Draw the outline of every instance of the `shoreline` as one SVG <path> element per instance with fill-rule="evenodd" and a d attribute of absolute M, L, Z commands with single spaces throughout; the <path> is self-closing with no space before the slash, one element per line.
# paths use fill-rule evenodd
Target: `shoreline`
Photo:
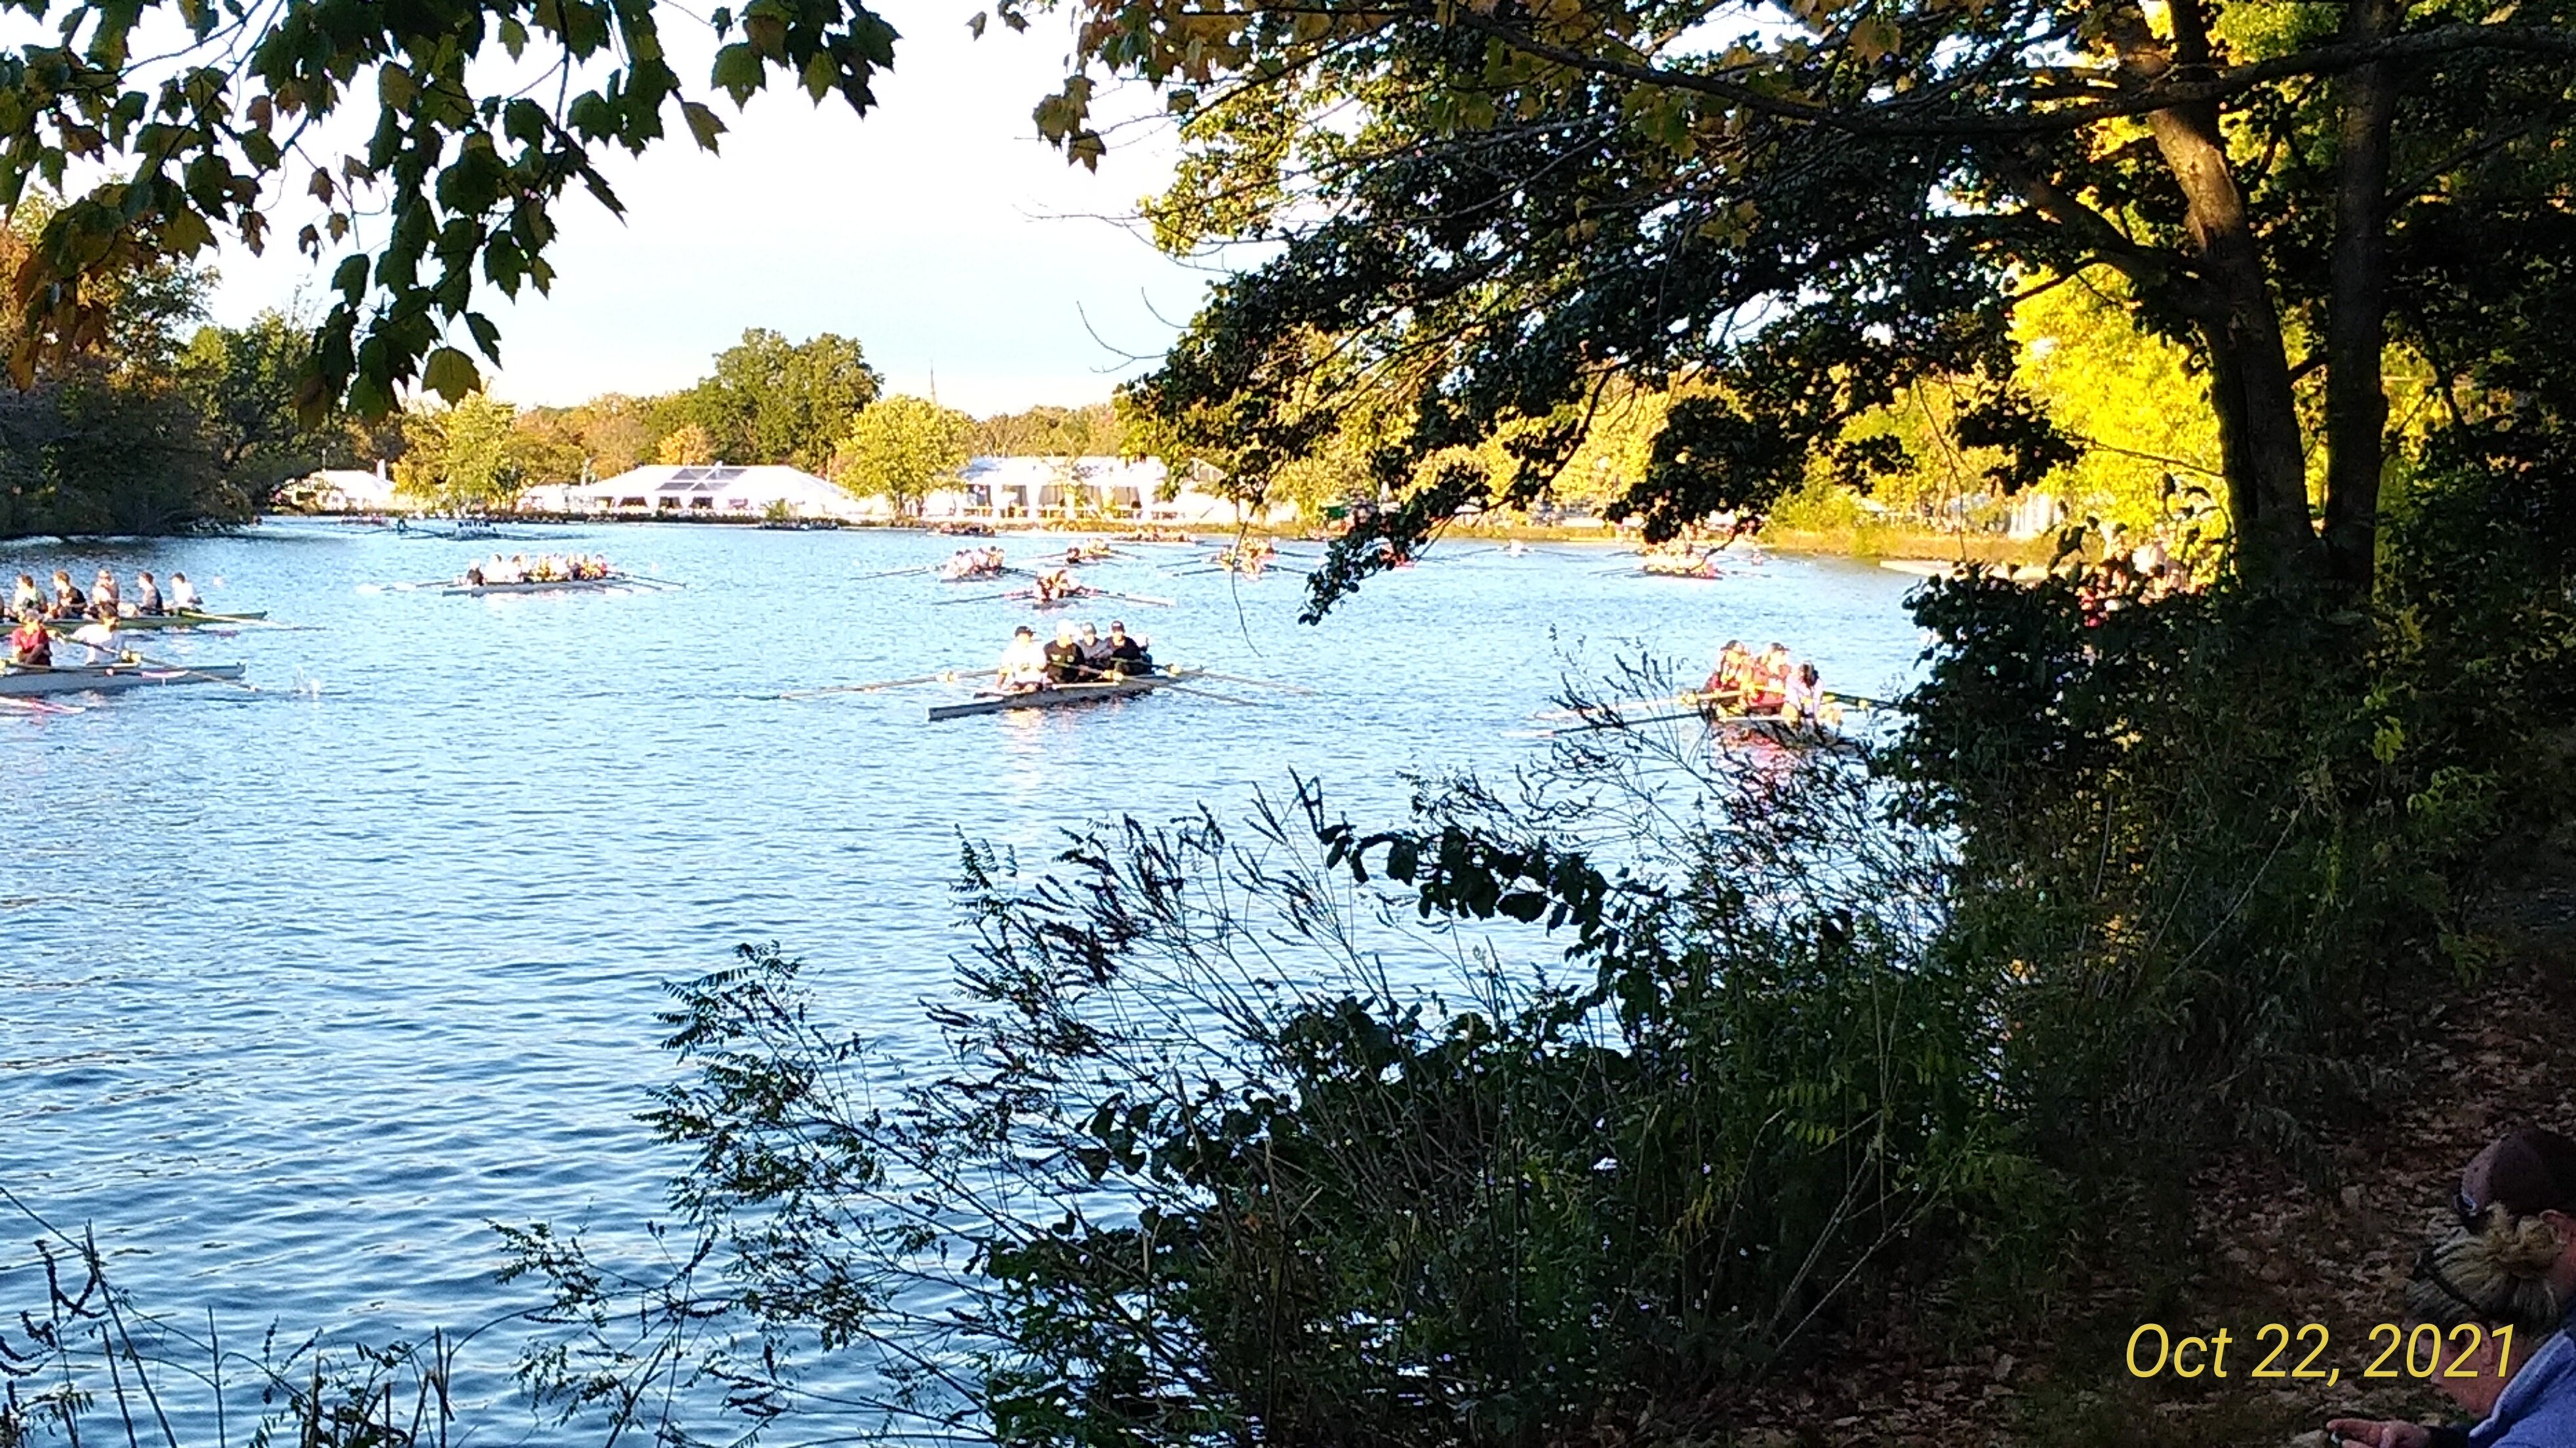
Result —
<path fill-rule="evenodd" d="M 582 526 L 604 524 L 674 524 L 697 527 L 747 528 L 778 532 L 913 531 L 942 536 L 1112 536 L 1149 529 L 1187 534 L 1191 542 L 1249 536 L 1294 541 L 1328 541 L 1328 536 L 1311 527 L 1191 522 L 1020 520 L 973 521 L 989 533 L 943 532 L 938 523 L 919 520 L 768 520 L 760 518 L 528 513 L 483 520 L 495 526 Z M 2051 538 L 2013 539 L 2000 535 L 1872 526 L 1829 529 L 1765 529 L 1749 538 L 1750 546 L 1782 554 L 1951 563 L 2047 564 L 2055 547 Z M 1462 519 L 1440 529 L 1439 538 L 1636 547 L 1638 534 L 1613 525 L 1586 526 L 1477 519 Z M 270 521 L 337 523 L 354 529 L 392 526 L 356 521 L 377 514 L 273 513 L 240 527 L 253 528 Z M 19 542 L 96 541 L 32 536 Z M 442 520 L 421 518 L 423 527 Z"/>

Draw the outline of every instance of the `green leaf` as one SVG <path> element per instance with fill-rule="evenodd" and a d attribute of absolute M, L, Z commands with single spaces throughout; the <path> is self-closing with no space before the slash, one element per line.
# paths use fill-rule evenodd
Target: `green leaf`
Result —
<path fill-rule="evenodd" d="M 727 129 L 719 117 L 706 105 L 693 101 L 682 101 L 681 108 L 684 120 L 700 148 L 710 153 L 719 152 L 719 139 Z"/>
<path fill-rule="evenodd" d="M 738 104 L 748 99 L 763 84 L 763 65 L 759 52 L 748 44 L 736 43 L 721 48 L 716 55 L 712 69 L 711 83 L 727 92 Z"/>
<path fill-rule="evenodd" d="M 452 404 L 480 390 L 481 380 L 475 363 L 465 352 L 451 347 L 441 347 L 430 354 L 422 376 L 424 385 Z"/>

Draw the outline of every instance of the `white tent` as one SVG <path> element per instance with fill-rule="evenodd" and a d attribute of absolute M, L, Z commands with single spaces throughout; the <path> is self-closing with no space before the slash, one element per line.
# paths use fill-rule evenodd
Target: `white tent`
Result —
<path fill-rule="evenodd" d="M 786 465 L 717 466 L 646 465 L 605 480 L 530 491 L 521 504 L 542 509 L 645 517 L 762 518 L 777 512 L 793 518 L 830 518 L 848 521 L 890 519 L 893 508 L 885 497 L 859 497 L 826 480 Z"/>
<path fill-rule="evenodd" d="M 923 502 L 925 518 L 1033 518 L 1104 517 L 1178 523 L 1232 523 L 1238 520 L 1238 505 L 1199 486 L 1200 479 L 1187 480 L 1168 499 L 1162 496 L 1170 476 L 1163 462 L 1152 459 L 1132 461 L 1103 456 L 1065 457 L 979 456 L 966 465 L 959 486 L 934 492 Z M 1294 517 L 1293 508 L 1271 508 L 1273 521 Z"/>
<path fill-rule="evenodd" d="M 393 484 L 381 462 L 373 469 L 323 469 L 290 482 L 280 489 L 279 498 L 291 506 L 341 513 L 380 513 L 417 510 L 417 506 L 397 499 Z"/>

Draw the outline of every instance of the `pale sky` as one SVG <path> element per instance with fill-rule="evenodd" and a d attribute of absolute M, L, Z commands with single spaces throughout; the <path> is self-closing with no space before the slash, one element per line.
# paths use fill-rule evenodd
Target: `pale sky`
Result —
<path fill-rule="evenodd" d="M 770 327 L 798 340 L 824 330 L 856 338 L 893 391 L 927 394 L 935 371 L 939 400 L 979 415 L 1033 405 L 1104 400 L 1116 380 L 1143 369 L 1126 354 L 1158 354 L 1195 309 L 1209 274 L 1158 254 L 1128 217 L 1170 172 L 1168 132 L 1146 127 L 1119 139 L 1096 175 L 1071 166 L 1036 137 L 1030 108 L 1063 81 L 1067 38 L 1048 18 L 1017 36 L 994 24 L 979 41 L 964 28 L 974 3 L 890 0 L 880 8 L 902 33 L 892 74 L 879 78 L 879 107 L 859 119 L 836 96 L 818 109 L 776 80 L 738 116 L 721 97 L 712 102 L 731 128 L 717 157 L 699 152 L 671 114 L 677 138 L 637 161 L 616 153 L 604 168 L 629 210 L 623 224 L 581 193 L 560 204 L 553 294 L 487 308 L 501 328 L 504 365 L 491 390 L 519 404 L 569 404 L 608 390 L 644 395 L 688 385 L 747 327 Z M 258 258 L 229 251 L 220 262 L 217 320 L 232 323 L 321 287 L 323 278 L 287 243 Z M 713 42 L 666 5 L 666 38 L 682 76 L 702 81 Z M 1122 99 L 1131 114 L 1154 104 L 1140 92 Z"/>

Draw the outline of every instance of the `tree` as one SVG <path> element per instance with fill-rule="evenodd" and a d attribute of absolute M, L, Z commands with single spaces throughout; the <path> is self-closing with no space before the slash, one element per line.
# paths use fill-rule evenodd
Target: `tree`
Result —
<path fill-rule="evenodd" d="M 768 329 L 747 329 L 740 344 L 718 355 L 714 373 L 677 399 L 680 412 L 712 438 L 718 460 L 743 463 L 786 463 L 810 469 L 826 467 L 852 419 L 876 397 L 880 381 L 857 342 L 827 332 L 798 344 Z"/>
<path fill-rule="evenodd" d="M 513 428 L 516 408 L 478 392 L 448 407 L 427 406 L 410 413 L 405 422 L 406 453 L 395 469 L 396 486 L 404 493 L 445 508 L 478 509 L 507 505 L 530 480 L 525 445 Z"/>
<path fill-rule="evenodd" d="M 257 499 L 266 500 L 280 484 L 323 467 L 349 465 L 357 460 L 357 442 L 337 418 L 307 426 L 296 404 L 301 374 L 310 357 L 310 329 L 282 313 L 268 310 L 241 328 L 200 327 L 176 363 L 177 380 L 199 409 L 219 473 Z"/>
<path fill-rule="evenodd" d="M 1167 87 L 1189 150 L 1153 220 L 1173 249 L 1257 241 L 1273 259 L 1224 284 L 1138 396 L 1173 423 L 1204 418 L 1266 478 L 1332 434 L 1331 411 L 1369 395 L 1402 397 L 1411 426 L 1373 465 L 1394 486 L 1425 458 L 1526 422 L 1505 479 L 1454 470 L 1386 526 L 1415 533 L 1491 490 L 1536 497 L 1580 444 L 1588 407 L 1614 379 L 1711 388 L 1672 410 L 1632 504 L 1662 537 L 1719 508 L 1761 506 L 1801 480 L 1811 453 L 1838 449 L 1842 427 L 1928 377 L 1972 382 L 1961 425 L 2000 455 L 2003 487 L 2031 484 L 2081 453 L 2014 382 L 2016 305 L 2071 277 L 2113 274 L 2136 327 L 2187 346 L 2207 392 L 2240 574 L 2268 590 L 2369 589 L 2386 446 L 2385 353 L 2396 340 L 2473 386 L 2502 317 L 2552 317 L 2522 335 L 2566 334 L 2573 297 L 2549 269 L 2572 229 L 2560 209 L 2576 103 L 2564 80 L 2576 43 L 2563 2 L 2502 12 L 2444 0 L 2406 12 L 2383 0 L 2285 10 L 2213 0 L 2025 0 L 1963 9 L 1940 0 L 1800 0 L 1791 19 L 1747 0 L 1469 5 L 1238 0 L 1179 11 L 1130 0 L 1082 31 L 1086 60 Z M 1040 111 L 1040 124 L 1079 160 L 1097 155 L 1086 73 Z M 2307 457 L 2323 456 L 2323 528 L 2311 514 Z M 1326 365 L 1339 377 L 1320 406 L 1299 384 Z M 1359 575 L 1321 574 L 1324 603 Z"/>
<path fill-rule="evenodd" d="M 1103 402 L 1074 407 L 1039 405 L 1017 413 L 1001 414 L 975 421 L 972 447 L 977 455 L 1012 456 L 1115 456 L 1121 453 L 1122 426 L 1112 404 Z"/>
<path fill-rule="evenodd" d="M 671 432 L 662 438 L 655 451 L 655 459 L 659 464 L 681 466 L 702 466 L 715 462 L 717 457 L 715 446 L 706 429 L 691 422 Z"/>
<path fill-rule="evenodd" d="M 623 208 L 594 160 L 601 148 L 640 153 L 679 130 L 711 152 L 726 126 L 700 95 L 720 91 L 739 108 L 777 72 L 818 102 L 833 94 L 859 113 L 872 108 L 874 76 L 891 63 L 895 30 L 863 4 L 758 4 L 714 13 L 719 46 L 707 87 L 688 87 L 668 61 L 655 3 L 499 1 L 422 8 L 326 0 L 237 14 L 183 0 L 38 0 L 33 12 L 59 40 L 20 47 L 0 82 L 0 195 L 16 204 L 34 180 L 58 186 L 72 164 L 100 178 L 54 213 L 11 278 L 11 294 L 28 302 L 9 360 L 23 387 L 46 358 L 74 354 L 107 333 L 114 308 L 97 283 L 203 257 L 227 234 L 255 253 L 296 219 L 272 216 L 268 199 L 282 192 L 312 199 L 315 215 L 292 233 L 299 251 L 330 270 L 332 296 L 298 395 L 313 422 L 342 394 L 360 417 L 382 417 L 413 382 L 456 402 L 480 385 L 472 351 L 497 362 L 499 330 L 480 308 L 492 297 L 550 288 L 557 204 L 577 186 L 615 213 Z M 345 154 L 313 138 L 340 134 L 366 138 Z"/>
<path fill-rule="evenodd" d="M 976 424 L 966 415 L 924 399 L 894 395 L 873 403 L 856 416 L 833 459 L 832 476 L 841 486 L 859 495 L 883 494 L 907 512 L 939 484 L 954 480 L 968 459 Z"/>

